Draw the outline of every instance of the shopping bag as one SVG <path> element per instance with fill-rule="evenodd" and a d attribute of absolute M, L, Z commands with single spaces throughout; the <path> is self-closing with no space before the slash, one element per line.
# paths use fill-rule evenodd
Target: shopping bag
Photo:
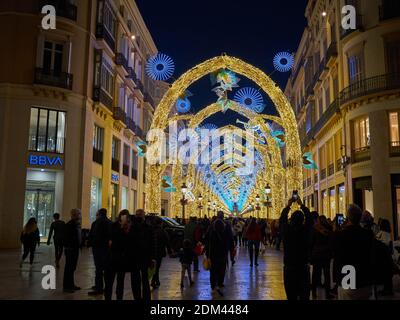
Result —
<path fill-rule="evenodd" d="M 156 271 L 156 267 L 154 265 L 153 267 L 149 267 L 148 270 L 148 277 L 149 281 L 151 281 Z"/>
<path fill-rule="evenodd" d="M 210 270 L 211 266 L 211 261 L 210 259 L 205 257 L 203 260 L 203 267 L 206 271 Z"/>

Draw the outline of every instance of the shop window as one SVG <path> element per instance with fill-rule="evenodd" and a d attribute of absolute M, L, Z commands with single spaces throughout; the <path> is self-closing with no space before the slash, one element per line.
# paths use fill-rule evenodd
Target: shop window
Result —
<path fill-rule="evenodd" d="M 345 194 L 345 187 L 344 185 L 340 185 L 338 189 L 339 192 L 338 197 L 338 213 L 341 214 L 346 214 Z"/>
<path fill-rule="evenodd" d="M 90 209 L 90 222 L 93 223 L 96 219 L 96 215 L 97 211 L 101 208 L 102 190 L 101 183 L 101 179 L 93 177 L 92 176 L 91 184 L 91 188 Z"/>
<path fill-rule="evenodd" d="M 32 151 L 63 154 L 64 152 L 65 139 L 66 121 L 66 113 L 64 112 L 39 108 L 31 108 L 30 126 L 29 135 L 29 150 Z"/>
<path fill-rule="evenodd" d="M 391 112 L 389 115 L 390 135 L 391 141 L 391 145 L 395 147 L 399 147 L 400 145 L 399 123 L 399 117 L 397 112 Z"/>

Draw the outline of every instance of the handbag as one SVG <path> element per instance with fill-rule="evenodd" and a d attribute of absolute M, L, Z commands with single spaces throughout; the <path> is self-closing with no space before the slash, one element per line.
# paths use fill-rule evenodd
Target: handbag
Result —
<path fill-rule="evenodd" d="M 205 257 L 203 260 L 203 266 L 204 270 L 209 271 L 211 268 L 211 260 L 209 258 Z"/>

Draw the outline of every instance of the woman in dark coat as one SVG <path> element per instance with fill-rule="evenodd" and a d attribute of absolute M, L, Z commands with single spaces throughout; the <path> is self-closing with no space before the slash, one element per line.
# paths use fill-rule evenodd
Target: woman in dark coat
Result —
<path fill-rule="evenodd" d="M 319 216 L 312 230 L 311 247 L 310 246 L 311 254 L 310 261 L 313 266 L 312 279 L 312 293 L 314 300 L 317 295 L 317 288 L 321 281 L 321 276 L 322 270 L 324 275 L 324 284 L 327 300 L 332 298 L 330 291 L 331 291 L 331 284 L 330 267 L 332 256 L 331 246 L 332 236 L 332 227 L 328 222 L 325 216 Z"/>
<path fill-rule="evenodd" d="M 155 289 L 159 288 L 160 284 L 159 276 L 159 272 L 163 257 L 166 257 L 166 251 L 169 255 L 173 252 L 170 247 L 169 237 L 166 231 L 162 227 L 162 220 L 159 218 L 153 220 L 153 234 L 156 254 L 155 258 L 156 262 L 154 277 L 153 275 L 151 282 L 151 286 Z"/>
<path fill-rule="evenodd" d="M 30 265 L 32 266 L 33 264 L 36 247 L 40 245 L 40 235 L 36 220 L 35 218 L 30 218 L 24 228 L 21 234 L 20 240 L 23 245 L 23 254 L 20 263 L 20 267 L 22 267 L 22 264 L 29 254 L 30 256 Z"/>
<path fill-rule="evenodd" d="M 220 295 L 224 295 L 221 290 L 224 286 L 224 282 L 225 274 L 228 258 L 228 254 L 230 250 L 230 241 L 229 236 L 226 231 L 226 225 L 221 219 L 217 219 L 210 227 L 206 242 L 206 256 L 210 259 L 211 263 L 210 274 L 210 282 L 212 291 L 216 290 Z"/>

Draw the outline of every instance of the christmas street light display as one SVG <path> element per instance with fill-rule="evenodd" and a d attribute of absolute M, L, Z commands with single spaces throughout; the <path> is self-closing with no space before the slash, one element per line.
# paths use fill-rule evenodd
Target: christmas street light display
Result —
<path fill-rule="evenodd" d="M 175 65 L 173 60 L 169 56 L 159 53 L 149 59 L 146 65 L 146 72 L 148 76 L 152 79 L 156 81 L 165 81 L 171 78 L 173 74 L 175 69 Z"/>

